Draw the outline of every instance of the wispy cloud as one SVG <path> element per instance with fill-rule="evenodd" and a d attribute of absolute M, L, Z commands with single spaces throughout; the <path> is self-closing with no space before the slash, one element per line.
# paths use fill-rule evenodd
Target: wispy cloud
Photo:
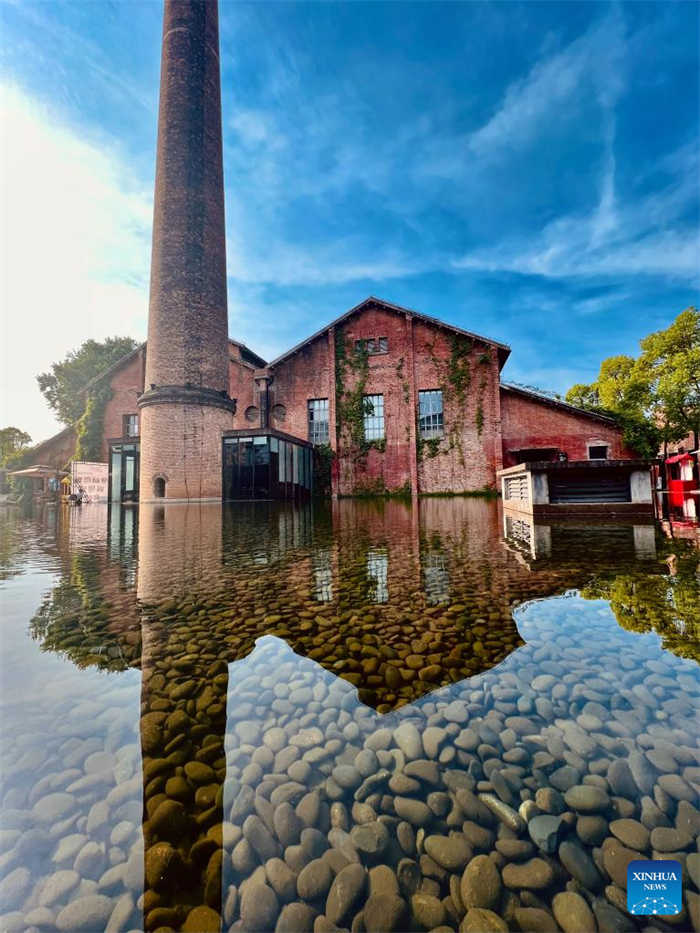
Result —
<path fill-rule="evenodd" d="M 487 122 L 469 137 L 469 147 L 478 156 L 489 156 L 504 147 L 511 149 L 537 138 L 543 124 L 555 115 L 557 119 L 565 118 L 571 99 L 584 95 L 592 88 L 600 104 L 607 109 L 612 108 L 624 88 L 622 60 L 625 46 L 624 27 L 619 8 L 615 7 L 605 18 L 563 49 L 537 62 L 527 75 L 513 82 L 507 89 L 498 109 Z"/>
<path fill-rule="evenodd" d="M 663 188 L 618 206 L 613 205 L 611 174 L 614 168 L 608 163 L 604 165 L 600 199 L 590 212 L 566 214 L 549 223 L 534 237 L 507 238 L 493 246 L 468 253 L 453 261 L 454 268 L 495 272 L 504 271 L 554 278 L 602 277 L 631 275 L 664 276 L 693 283 L 700 283 L 700 235 L 695 224 L 683 218 L 689 206 L 697 203 L 698 152 L 694 147 L 683 147 L 677 157 L 668 161 L 678 169 L 678 176 Z"/>

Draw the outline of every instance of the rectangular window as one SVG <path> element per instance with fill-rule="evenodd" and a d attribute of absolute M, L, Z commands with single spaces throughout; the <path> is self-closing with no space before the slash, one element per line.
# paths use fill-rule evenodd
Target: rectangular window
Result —
<path fill-rule="evenodd" d="M 368 355 L 384 354 L 388 352 L 388 337 L 379 337 L 377 338 L 372 338 L 356 339 L 355 344 L 356 352 L 362 352 L 363 348 Z"/>
<path fill-rule="evenodd" d="M 384 397 L 381 395 L 367 395 L 363 396 L 364 421 L 364 437 L 366 441 L 378 440 L 383 439 L 385 435 L 384 414 Z"/>
<path fill-rule="evenodd" d="M 427 390 L 419 391 L 419 433 L 421 438 L 427 439 L 443 437 L 444 431 L 442 390 Z"/>
<path fill-rule="evenodd" d="M 312 444 L 317 445 L 329 444 L 329 400 L 326 398 L 308 399 L 308 437 Z"/>
<path fill-rule="evenodd" d="M 588 450 L 589 460 L 608 459 L 608 445 L 596 445 L 592 446 L 589 446 Z"/>
<path fill-rule="evenodd" d="M 123 437 L 135 437 L 139 436 L 139 418 L 138 414 L 128 414 L 123 416 Z"/>

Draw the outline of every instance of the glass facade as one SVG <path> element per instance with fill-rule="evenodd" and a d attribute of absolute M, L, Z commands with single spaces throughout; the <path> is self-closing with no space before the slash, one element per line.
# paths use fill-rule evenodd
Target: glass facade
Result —
<path fill-rule="evenodd" d="M 324 445 L 329 443 L 329 400 L 326 398 L 308 400 L 308 438 L 311 443 L 315 445 Z"/>
<path fill-rule="evenodd" d="M 273 435 L 253 435 L 227 436 L 223 438 L 223 499 L 303 499 L 310 495 L 312 487 L 312 448 L 308 445 Z"/>
<path fill-rule="evenodd" d="M 419 433 L 421 438 L 428 439 L 442 437 L 444 432 L 443 405 L 442 390 L 425 390 L 419 391 Z"/>
<path fill-rule="evenodd" d="M 364 438 L 368 441 L 383 439 L 385 435 L 384 414 L 384 395 L 366 395 L 363 397 L 364 405 Z"/>
<path fill-rule="evenodd" d="M 139 497 L 139 444 L 135 443 L 111 444 L 110 451 L 110 480 L 109 484 L 110 498 L 113 502 L 137 502 Z"/>

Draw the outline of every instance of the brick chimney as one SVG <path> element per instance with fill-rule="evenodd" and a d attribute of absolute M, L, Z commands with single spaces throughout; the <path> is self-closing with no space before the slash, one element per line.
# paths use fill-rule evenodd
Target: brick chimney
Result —
<path fill-rule="evenodd" d="M 217 0 L 165 0 L 163 33 L 145 390 L 138 401 L 141 412 L 140 500 L 221 498 L 221 434 L 232 427 L 236 401 L 229 398 L 228 339 L 218 14 Z"/>

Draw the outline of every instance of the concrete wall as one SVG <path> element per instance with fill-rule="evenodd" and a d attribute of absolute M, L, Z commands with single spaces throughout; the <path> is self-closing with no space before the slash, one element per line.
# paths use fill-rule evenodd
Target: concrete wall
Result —
<path fill-rule="evenodd" d="M 503 460 L 503 467 L 513 466 L 518 461 L 507 452 L 518 449 L 556 447 L 566 452 L 570 460 L 588 460 L 588 444 L 593 443 L 609 444 L 608 459 L 622 459 L 634 457 L 636 453 L 624 445 L 621 428 L 592 417 L 567 411 L 531 397 L 525 397 L 504 388 L 501 392 L 501 405 Z"/>

